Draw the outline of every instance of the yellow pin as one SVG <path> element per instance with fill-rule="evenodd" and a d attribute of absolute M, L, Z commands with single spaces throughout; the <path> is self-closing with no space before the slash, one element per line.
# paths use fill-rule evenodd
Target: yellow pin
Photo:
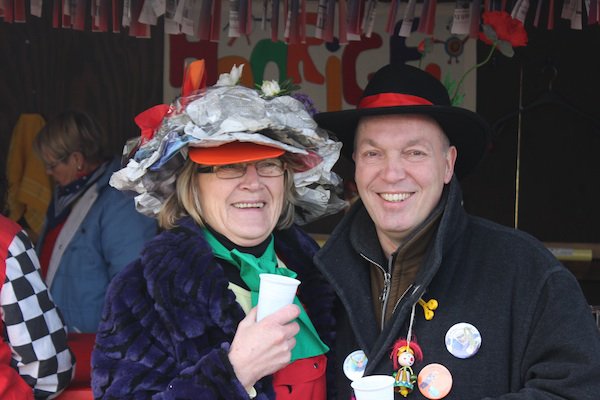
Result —
<path fill-rule="evenodd" d="M 437 300 L 433 299 L 428 300 L 430 301 L 425 302 L 421 297 L 418 301 L 419 304 L 423 307 L 425 319 L 429 320 L 433 319 L 434 315 L 434 310 L 438 309 L 438 304 Z"/>

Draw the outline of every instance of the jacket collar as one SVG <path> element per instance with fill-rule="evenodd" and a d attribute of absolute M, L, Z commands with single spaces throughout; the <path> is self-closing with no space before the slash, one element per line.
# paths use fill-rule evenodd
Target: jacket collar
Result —
<path fill-rule="evenodd" d="M 372 345 L 379 334 L 378 325 L 372 310 L 373 301 L 369 283 L 369 262 L 361 257 L 354 247 L 364 245 L 364 251 L 371 256 L 379 254 L 379 262 L 383 257 L 377 238 L 374 227 L 363 205 L 359 199 L 351 208 L 338 224 L 320 251 L 315 255 L 314 263 L 330 283 L 340 300 L 349 315 L 349 321 L 355 334 L 359 346 L 368 355 Z M 359 229 L 360 222 L 353 228 L 354 221 L 364 221 L 363 232 L 364 243 L 351 242 L 357 236 L 351 234 L 353 229 Z"/>

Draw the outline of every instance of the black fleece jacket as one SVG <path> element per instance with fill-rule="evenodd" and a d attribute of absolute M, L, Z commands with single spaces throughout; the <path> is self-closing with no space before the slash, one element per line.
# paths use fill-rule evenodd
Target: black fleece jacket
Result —
<path fill-rule="evenodd" d="M 392 317 L 381 331 L 373 313 L 373 303 L 369 280 L 369 262 L 381 254 L 373 223 L 362 204 L 358 202 L 341 221 L 326 244 L 315 256 L 315 263 L 331 283 L 341 301 L 337 312 L 337 339 L 334 351 L 336 360 L 328 366 L 334 369 L 337 400 L 349 400 L 351 395 L 350 381 L 343 375 L 342 364 L 345 357 L 354 350 L 362 349 L 369 358 L 365 375 L 378 374 L 391 375 L 394 371 L 390 354 L 394 341 L 400 337 L 406 337 L 412 306 L 421 297 L 426 301 L 435 298 L 439 304 L 432 321 L 425 320 L 423 310 L 417 304 L 413 332 L 424 353 L 424 359 L 414 364 L 413 369 L 416 374 L 426 365 L 436 363 L 444 365 L 453 375 L 453 387 L 445 400 L 540 400 L 545 399 L 600 400 L 600 334 L 594 323 L 589 307 L 574 276 L 537 240 L 525 233 L 468 215 L 462 207 L 462 194 L 455 178 L 448 186 L 440 206 L 443 214 L 413 285 L 399 301 Z M 482 338 L 481 348 L 472 358 L 458 359 L 445 348 L 445 335 L 451 326 L 460 322 L 468 322 L 478 329 Z M 409 399 L 425 399 L 416 386 Z"/>

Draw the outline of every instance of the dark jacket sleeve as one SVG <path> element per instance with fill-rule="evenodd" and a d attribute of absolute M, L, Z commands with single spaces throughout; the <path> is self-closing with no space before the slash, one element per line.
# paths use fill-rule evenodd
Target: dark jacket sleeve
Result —
<path fill-rule="evenodd" d="M 513 379 L 520 379 L 519 392 L 484 399 L 508 400 L 563 399 L 598 399 L 600 394 L 600 333 L 595 326 L 591 312 L 575 278 L 565 269 L 549 269 L 547 276 L 542 279 L 539 285 L 533 285 L 532 290 L 538 290 L 537 301 L 529 305 L 531 320 L 523 322 L 523 355 L 518 373 Z"/>

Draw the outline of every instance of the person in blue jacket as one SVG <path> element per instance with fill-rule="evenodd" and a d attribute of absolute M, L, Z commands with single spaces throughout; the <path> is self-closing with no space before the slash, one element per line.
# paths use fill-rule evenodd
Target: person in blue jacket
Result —
<path fill-rule="evenodd" d="M 34 149 L 44 162 L 47 172 L 55 182 L 52 200 L 47 212 L 46 219 L 38 244 L 43 275 L 53 297 L 60 309 L 70 332 L 95 332 L 99 323 L 107 287 L 112 278 L 126 265 L 137 257 L 145 241 L 157 234 L 157 227 L 155 221 L 136 212 L 133 197 L 112 188 L 109 184 L 110 175 L 121 166 L 119 159 L 111 157 L 107 151 L 106 136 L 98 122 L 89 115 L 78 111 L 66 111 L 50 120 L 37 136 L 34 142 Z"/>

